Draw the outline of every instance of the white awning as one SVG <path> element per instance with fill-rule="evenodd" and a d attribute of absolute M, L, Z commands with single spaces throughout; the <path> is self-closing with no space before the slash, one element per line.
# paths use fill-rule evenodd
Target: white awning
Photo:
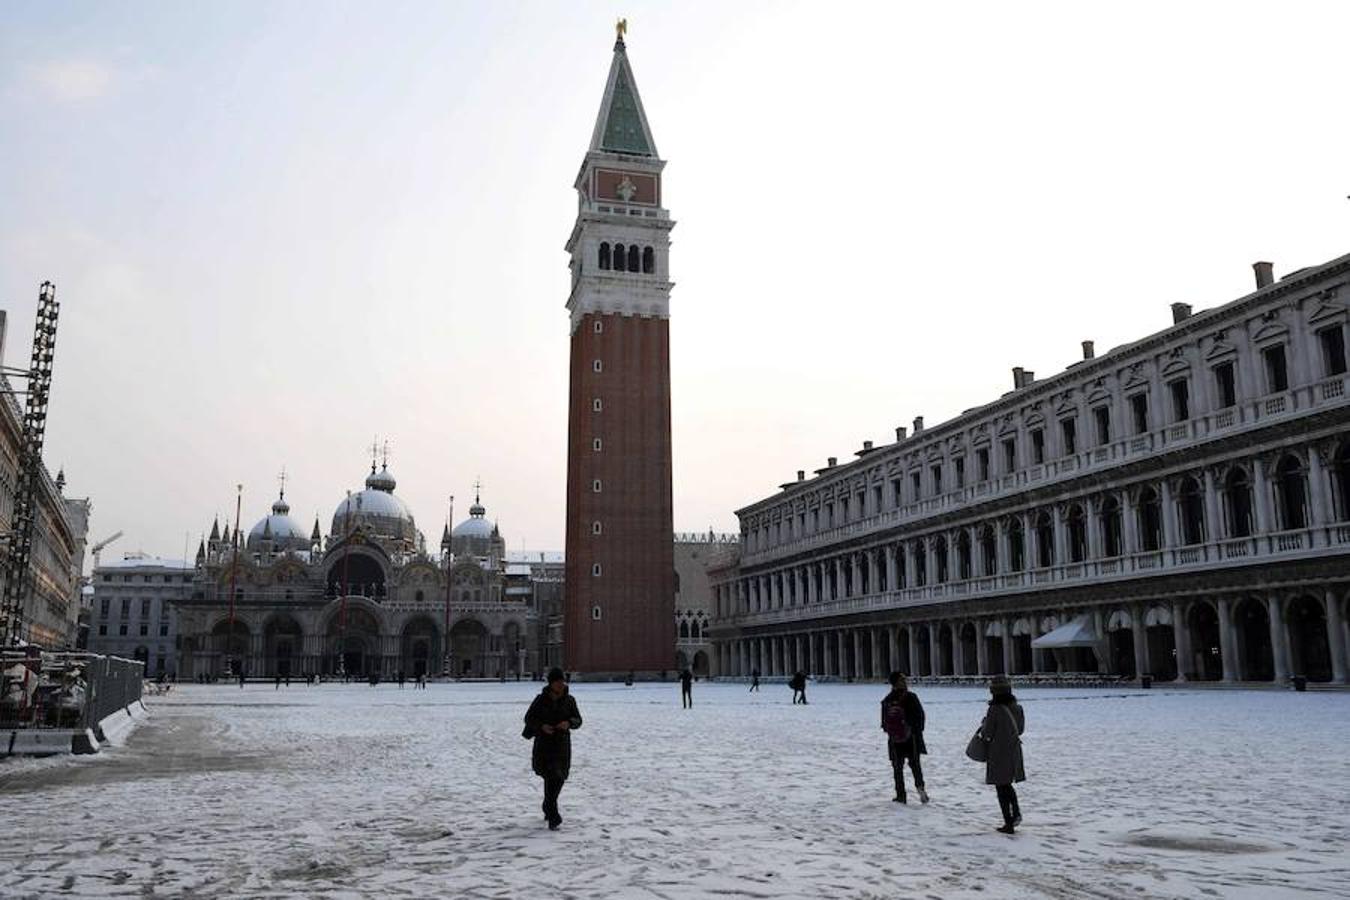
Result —
<path fill-rule="evenodd" d="M 1081 616 L 1031 641 L 1034 649 L 1058 649 L 1074 647 L 1096 648 L 1098 641 L 1093 627 L 1087 616 Z"/>

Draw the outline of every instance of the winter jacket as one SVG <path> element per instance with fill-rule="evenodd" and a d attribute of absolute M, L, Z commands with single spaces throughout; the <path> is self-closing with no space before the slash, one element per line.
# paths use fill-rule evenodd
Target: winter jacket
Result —
<path fill-rule="evenodd" d="M 881 721 L 883 729 L 885 725 L 885 710 L 887 705 L 894 702 L 901 703 L 910 733 L 910 738 L 905 744 L 913 743 L 915 752 L 921 754 L 926 754 L 927 750 L 923 735 L 925 724 L 925 713 L 919 698 L 911 691 L 891 690 L 881 702 Z"/>
<path fill-rule="evenodd" d="M 524 718 L 526 728 L 533 733 L 532 765 L 534 773 L 543 778 L 555 778 L 566 781 L 570 771 L 571 750 L 570 731 L 581 727 L 582 720 L 575 701 L 568 690 L 556 699 L 547 685 L 531 704 Z M 546 734 L 541 730 L 544 725 L 553 726 L 564 721 L 569 722 L 569 730 Z"/>
<path fill-rule="evenodd" d="M 1006 785 L 1025 780 L 1020 734 L 1024 732 L 1025 722 L 1023 709 L 1015 702 L 1001 704 L 991 701 L 979 730 L 989 744 L 986 765 L 986 783 L 990 785 Z"/>

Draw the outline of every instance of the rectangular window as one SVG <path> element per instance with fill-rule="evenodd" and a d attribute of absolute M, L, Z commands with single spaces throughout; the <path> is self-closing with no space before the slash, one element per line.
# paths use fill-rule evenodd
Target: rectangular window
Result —
<path fill-rule="evenodd" d="M 1288 390 L 1288 383 L 1285 353 L 1283 345 L 1277 345 L 1264 349 L 1262 353 L 1266 368 L 1268 392 L 1273 393 L 1282 392 Z"/>
<path fill-rule="evenodd" d="M 1147 394 L 1143 393 L 1136 393 L 1129 398 L 1132 418 L 1135 434 L 1143 434 L 1149 431 Z"/>
<path fill-rule="evenodd" d="M 990 473 L 990 465 L 989 452 L 988 448 L 981 448 L 976 450 L 977 468 L 977 476 L 979 481 L 985 481 L 989 479 Z"/>
<path fill-rule="evenodd" d="M 1044 463 L 1045 457 L 1044 429 L 1037 428 L 1031 431 L 1030 435 L 1032 447 L 1033 463 L 1037 465 Z"/>
<path fill-rule="evenodd" d="M 1324 372 L 1327 377 L 1345 374 L 1347 370 L 1344 336 L 1342 326 L 1337 325 L 1323 329 L 1318 332 L 1323 354 Z"/>
<path fill-rule="evenodd" d="M 921 496 L 921 473 L 916 471 L 911 473 L 912 496 L 912 500 L 918 500 Z"/>
<path fill-rule="evenodd" d="M 165 575 L 162 579 L 164 583 L 172 583 L 173 576 L 169 575 Z"/>
<path fill-rule="evenodd" d="M 148 624 L 142 622 L 139 627 L 139 632 L 140 636 L 148 636 Z"/>
<path fill-rule="evenodd" d="M 603 322 L 597 319 L 594 323 L 594 333 L 599 334 L 603 332 Z"/>
<path fill-rule="evenodd" d="M 128 626 L 125 622 L 119 625 L 119 636 L 126 636 L 128 633 Z"/>
<path fill-rule="evenodd" d="M 863 519 L 867 514 L 866 505 L 866 493 L 860 490 L 856 495 L 856 506 L 858 517 Z"/>
<path fill-rule="evenodd" d="M 597 451 L 597 452 L 602 450 L 602 438 L 593 438 L 593 451 Z"/>
<path fill-rule="evenodd" d="M 1218 394 L 1219 408 L 1227 408 L 1236 404 L 1236 391 L 1234 366 L 1232 362 L 1219 365 L 1214 368 L 1214 372 Z"/>
<path fill-rule="evenodd" d="M 593 485 L 592 489 L 594 493 L 599 493 L 602 491 L 602 485 L 600 479 L 595 479 L 593 481 Z"/>
<path fill-rule="evenodd" d="M 934 494 L 939 494 L 943 491 L 942 478 L 942 468 L 940 464 L 931 466 L 933 490 Z"/>
<path fill-rule="evenodd" d="M 1173 422 L 1182 422 L 1190 419 L 1189 402 L 1189 390 L 1188 381 L 1184 379 L 1179 379 L 1169 383 L 1169 390 L 1171 395 L 1173 418 Z"/>
<path fill-rule="evenodd" d="M 954 460 L 955 482 L 957 488 L 964 487 L 965 481 L 964 457 L 959 457 Z"/>
<path fill-rule="evenodd" d="M 161 623 L 159 627 L 159 635 L 162 637 L 167 637 L 169 632 L 169 625 L 166 623 Z"/>
<path fill-rule="evenodd" d="M 903 504 L 902 484 L 902 480 L 897 478 L 892 480 L 893 504 L 898 507 Z"/>
<path fill-rule="evenodd" d="M 1002 441 L 1004 464 L 1004 474 L 1015 472 L 1017 466 L 1016 447 L 1016 442 L 1015 438 L 1008 438 Z"/>
<path fill-rule="evenodd" d="M 120 610 L 121 618 L 125 619 L 129 617 L 131 600 L 128 598 L 122 598 Z"/>
<path fill-rule="evenodd" d="M 850 504 L 849 498 L 847 496 L 840 498 L 840 522 L 846 522 L 849 520 Z"/>
<path fill-rule="evenodd" d="M 1076 437 L 1076 418 L 1068 418 L 1061 421 L 1061 431 L 1063 450 L 1063 455 L 1071 455 L 1077 452 Z"/>
<path fill-rule="evenodd" d="M 98 634 L 101 636 L 107 636 L 107 624 L 100 624 L 98 627 Z"/>
<path fill-rule="evenodd" d="M 110 603 L 109 599 L 105 598 L 100 601 L 100 611 L 101 617 L 105 618 L 108 616 Z"/>
<path fill-rule="evenodd" d="M 1109 406 L 1103 405 L 1094 408 L 1093 412 L 1095 420 L 1097 435 L 1097 442 L 1099 446 L 1109 444 L 1111 440 L 1111 432 L 1110 413 Z"/>
<path fill-rule="evenodd" d="M 150 612 L 150 599 L 142 599 L 141 608 L 141 617 L 144 618 L 149 616 Z"/>
<path fill-rule="evenodd" d="M 874 486 L 874 513 L 881 511 L 883 503 L 883 489 L 880 485 Z"/>
<path fill-rule="evenodd" d="M 599 359 L 595 359 L 593 362 L 593 371 L 598 373 L 602 372 L 602 361 Z"/>
<path fill-rule="evenodd" d="M 833 503 L 827 503 L 825 506 L 825 527 L 828 528 L 833 527 L 834 523 L 834 507 Z"/>
<path fill-rule="evenodd" d="M 602 411 L 602 403 L 601 399 L 597 397 L 593 399 L 593 411 L 598 412 Z"/>
<path fill-rule="evenodd" d="M 594 563 L 592 569 L 592 573 L 593 577 L 600 577 L 602 573 L 602 568 L 600 563 Z"/>
<path fill-rule="evenodd" d="M 820 510 L 815 508 L 812 512 L 812 530 L 818 532 L 820 529 Z"/>

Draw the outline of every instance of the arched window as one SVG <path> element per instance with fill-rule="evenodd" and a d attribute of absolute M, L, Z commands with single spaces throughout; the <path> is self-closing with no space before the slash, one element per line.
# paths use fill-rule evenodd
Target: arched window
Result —
<path fill-rule="evenodd" d="M 629 245 L 627 252 L 627 265 L 628 271 L 635 273 L 641 271 L 640 248 L 636 245 Z"/>
<path fill-rule="evenodd" d="M 1181 485 L 1178 498 L 1183 543 L 1189 545 L 1202 543 L 1204 539 L 1204 498 L 1201 486 L 1196 478 L 1186 478 Z"/>
<path fill-rule="evenodd" d="M 625 245 L 616 243 L 613 249 L 612 266 L 614 270 L 623 271 L 626 266 L 626 252 Z"/>
<path fill-rule="evenodd" d="M 1305 527 L 1307 520 L 1305 479 L 1302 463 L 1293 455 L 1285 455 L 1276 466 L 1276 482 L 1281 530 L 1291 530 Z"/>
<path fill-rule="evenodd" d="M 1223 491 L 1226 516 L 1227 535 L 1232 538 L 1246 537 L 1252 535 L 1252 497 L 1250 481 L 1246 471 L 1237 465 L 1229 470 L 1224 480 Z"/>
<path fill-rule="evenodd" d="M 642 256 L 642 271 L 646 274 L 653 274 L 655 271 L 655 260 L 653 247 L 648 246 L 643 249 Z"/>
<path fill-rule="evenodd" d="M 926 549 L 922 541 L 916 541 L 914 545 L 915 575 L 915 585 L 921 587 L 925 585 L 927 577 L 926 562 Z"/>
<path fill-rule="evenodd" d="M 1035 520 L 1037 551 L 1037 565 L 1041 568 L 1046 568 L 1054 565 L 1055 558 L 1054 531 L 1053 519 L 1049 512 L 1042 511 Z"/>
<path fill-rule="evenodd" d="M 1103 543 L 1103 551 L 1106 558 L 1118 557 L 1123 554 L 1121 507 L 1118 499 L 1111 495 L 1102 503 L 1101 519 Z"/>
<path fill-rule="evenodd" d="M 701 624 L 698 620 L 694 620 L 691 624 L 691 636 L 693 640 L 702 640 L 702 629 Z"/>
<path fill-rule="evenodd" d="M 970 578 L 972 574 L 971 557 L 971 545 L 968 532 L 963 529 L 957 537 L 957 546 L 958 578 L 963 580 Z"/>
<path fill-rule="evenodd" d="M 599 268 L 603 270 L 609 270 L 611 267 L 611 249 L 608 242 L 602 242 L 599 247 L 598 262 Z"/>
<path fill-rule="evenodd" d="M 681 620 L 679 627 L 679 638 L 686 640 L 690 638 L 690 631 L 689 622 L 686 620 Z"/>
<path fill-rule="evenodd" d="M 1343 441 L 1338 447 L 1332 466 L 1333 487 L 1335 494 L 1336 508 L 1334 514 L 1337 521 L 1345 521 L 1350 520 L 1350 441 Z"/>
<path fill-rule="evenodd" d="M 980 548 L 983 564 L 983 575 L 992 577 L 997 571 L 997 552 L 995 532 L 993 527 L 987 525 L 980 531 Z"/>
<path fill-rule="evenodd" d="M 1138 519 L 1141 549 L 1145 551 L 1156 551 L 1160 549 L 1162 540 L 1162 525 L 1161 504 L 1156 490 L 1151 487 L 1146 487 L 1140 492 L 1138 512 Z"/>
<path fill-rule="evenodd" d="M 1020 518 L 1012 518 L 1008 528 L 1009 562 L 1011 571 L 1020 572 L 1025 568 L 1025 538 L 1023 526 Z"/>
<path fill-rule="evenodd" d="M 1083 562 L 1087 556 L 1087 530 L 1086 517 L 1081 505 L 1075 504 L 1069 509 L 1067 522 L 1068 530 L 1070 561 L 1075 562 Z"/>
<path fill-rule="evenodd" d="M 945 583 L 948 579 L 948 548 L 946 538 L 939 535 L 934 542 L 934 552 L 936 572 L 936 583 Z"/>
<path fill-rule="evenodd" d="M 424 593 L 421 589 L 415 592 L 415 602 L 421 604 L 424 600 Z"/>

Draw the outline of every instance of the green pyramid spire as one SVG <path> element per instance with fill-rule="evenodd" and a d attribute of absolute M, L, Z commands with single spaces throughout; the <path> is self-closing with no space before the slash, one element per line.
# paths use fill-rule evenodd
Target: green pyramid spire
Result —
<path fill-rule="evenodd" d="M 618 69 L 600 148 L 604 150 L 650 156 L 653 152 L 646 136 L 638 102 L 629 84 L 627 66 Z"/>

